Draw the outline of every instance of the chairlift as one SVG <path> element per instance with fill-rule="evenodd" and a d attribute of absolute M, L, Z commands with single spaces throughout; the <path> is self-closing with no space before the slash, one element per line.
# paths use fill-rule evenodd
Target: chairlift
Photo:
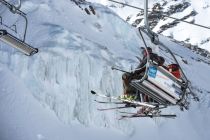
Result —
<path fill-rule="evenodd" d="M 145 30 L 139 28 L 139 32 L 145 46 L 145 50 L 147 54 L 147 63 L 143 67 L 138 69 L 145 69 L 138 80 L 133 79 L 130 84 L 133 88 L 133 95 L 136 95 L 136 100 L 130 100 L 121 98 L 111 97 L 104 95 L 98 93 L 94 91 L 91 91 L 92 94 L 105 98 L 116 99 L 120 100 L 124 104 L 127 106 L 115 107 L 113 108 L 99 109 L 99 111 L 118 109 L 133 107 L 138 108 L 136 107 L 141 107 L 140 109 L 141 111 L 136 113 L 124 112 L 120 113 L 127 114 L 131 115 L 122 115 L 120 119 L 128 118 L 141 117 L 160 117 L 173 118 L 177 116 L 174 114 L 161 114 L 162 110 L 170 106 L 178 106 L 182 110 L 188 110 L 189 106 L 189 95 L 192 95 L 195 100 L 199 101 L 198 97 L 191 91 L 190 83 L 179 64 L 174 55 L 173 52 L 158 39 L 158 35 L 151 30 L 148 23 L 148 0 L 144 0 L 144 4 Z M 143 30 L 150 39 L 152 43 L 159 46 L 167 55 L 171 56 L 170 61 L 174 61 L 167 67 L 163 65 L 159 65 L 155 60 L 150 59 L 149 52 L 147 49 L 147 45 L 141 32 Z M 179 76 L 174 72 L 168 71 L 175 66 L 178 71 L 179 69 Z M 118 102 L 105 102 L 95 100 L 99 103 L 120 103 Z M 112 67 L 112 69 L 119 70 L 123 72 L 127 72 L 116 68 Z"/>
<path fill-rule="evenodd" d="M 6 43 L 22 52 L 23 53 L 29 56 L 30 56 L 38 52 L 38 49 L 36 48 L 34 48 L 25 42 L 26 35 L 27 31 L 28 21 L 25 13 L 20 10 L 21 5 L 21 1 L 17 7 L 11 4 L 4 0 L 0 0 L 0 2 L 10 10 L 13 14 L 17 14 L 24 18 L 25 22 L 25 28 L 24 32 L 23 39 L 20 39 L 11 34 L 6 30 L 0 29 L 0 39 L 1 41 Z M 1 25 L 3 25 L 2 16 L 0 19 L 1 19 L 0 22 L 1 20 Z M 9 28 L 8 26 L 5 27 Z M 16 29 L 16 26 L 15 27 Z"/>
<path fill-rule="evenodd" d="M 117 109 L 117 110 L 132 107 L 140 109 L 135 113 L 118 111 L 123 114 L 119 120 L 127 118 L 145 117 L 149 117 L 151 118 L 156 117 L 175 118 L 177 114 L 162 114 L 162 110 L 170 106 L 178 106 L 183 111 L 184 109 L 189 110 L 189 95 L 191 95 L 195 101 L 200 101 L 196 94 L 192 92 L 190 82 L 187 78 L 184 72 L 178 62 L 172 51 L 159 40 L 158 35 L 151 30 L 148 23 L 148 0 L 144 0 L 144 6 L 145 28 L 143 29 L 139 28 L 139 32 L 145 47 L 144 50 L 146 54 L 147 61 L 145 65 L 135 70 L 134 75 L 132 75 L 133 72 L 129 72 L 122 70 L 118 68 L 112 67 L 112 70 L 118 70 L 126 73 L 130 73 L 131 76 L 140 77 L 139 79 L 134 79 L 130 81 L 130 86 L 134 88 L 129 91 L 130 96 L 126 94 L 122 96 L 116 97 L 108 95 L 101 94 L 91 89 L 91 94 L 99 97 L 106 98 L 113 100 L 118 100 L 118 102 L 114 101 L 104 101 L 94 100 L 98 103 L 102 103 L 105 104 L 109 103 L 114 104 L 125 104 L 125 106 L 119 106 L 110 108 L 98 109 L 100 111 L 105 111 Z M 161 63 L 156 60 L 152 56 L 150 60 L 150 54 L 145 40 L 143 35 L 142 35 L 141 31 L 145 32 L 148 37 L 150 38 L 152 43 L 159 46 L 163 52 L 171 57 L 170 61 L 173 61 L 168 67 Z M 166 56 L 165 59 L 169 59 Z M 135 96 L 133 99 L 133 95 Z M 160 59 L 161 58 L 157 56 Z"/>
<path fill-rule="evenodd" d="M 180 78 L 175 77 L 171 72 L 170 72 L 162 66 L 158 66 L 156 62 L 150 60 L 147 65 L 146 67 L 145 75 L 142 79 L 138 80 L 134 80 L 131 82 L 131 86 L 132 86 L 137 90 L 139 94 L 144 94 L 141 96 L 147 96 L 152 99 L 151 103 L 156 103 L 160 105 L 169 106 L 174 105 L 178 105 L 182 108 L 188 109 L 188 102 L 186 99 L 186 97 L 189 92 L 188 85 L 188 81 L 186 81 L 182 73 Z M 142 100 L 144 102 L 148 102 L 149 105 L 151 101 L 146 101 Z M 173 64 L 179 66 L 178 62 Z"/>
<path fill-rule="evenodd" d="M 189 107 L 188 95 L 191 94 L 194 98 L 194 99 L 198 101 L 199 100 L 197 96 L 193 93 L 192 92 L 190 88 L 190 84 L 187 78 L 171 50 L 166 46 L 158 39 L 158 35 L 153 32 L 150 28 L 148 22 L 148 0 L 145 0 L 144 14 L 145 20 L 146 34 L 150 37 L 152 42 L 156 45 L 159 45 L 159 47 L 163 47 L 170 54 L 174 61 L 173 64 L 177 66 L 179 69 L 181 76 L 180 78 L 175 77 L 174 75 L 165 68 L 157 65 L 157 62 L 152 62 L 154 61 L 150 60 L 149 55 L 147 57 L 147 61 L 145 73 L 143 77 L 139 80 L 134 80 L 131 82 L 131 86 L 135 88 L 141 96 L 139 97 L 146 96 L 147 96 L 153 100 L 149 101 L 145 101 L 149 104 L 157 103 L 158 105 L 162 105 L 166 107 L 169 106 L 173 106 L 177 105 L 180 106 L 181 110 L 186 109 L 190 108 Z M 147 52 L 149 52 L 148 51 L 145 43 L 145 48 Z M 141 34 L 141 30 L 139 27 L 139 31 Z M 141 98 L 142 102 L 146 102 L 142 99 Z M 143 35 L 142 38 L 144 40 Z"/>

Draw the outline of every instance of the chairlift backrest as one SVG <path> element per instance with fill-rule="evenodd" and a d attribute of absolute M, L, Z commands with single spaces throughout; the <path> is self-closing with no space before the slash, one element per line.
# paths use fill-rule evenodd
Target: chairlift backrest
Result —
<path fill-rule="evenodd" d="M 156 44 L 157 46 L 159 43 L 159 39 L 157 34 L 152 31 L 149 25 L 148 16 L 148 0 L 144 0 L 144 22 L 148 35 L 150 38 L 152 43 Z"/>
<path fill-rule="evenodd" d="M 168 92 L 172 90 L 172 92 L 175 92 L 175 90 L 173 89 L 175 86 L 179 88 L 181 88 L 182 84 L 181 80 L 179 79 L 178 79 L 167 70 L 161 66 L 156 66 L 152 64 L 149 66 L 148 75 L 148 80 L 150 80 L 156 84 L 160 84 L 161 86 L 161 82 L 165 87 L 169 87 L 164 89 L 164 86 L 163 88 L 162 86 L 163 90 L 167 90 L 169 88 Z"/>
<path fill-rule="evenodd" d="M 184 85 L 183 86 L 182 80 L 177 78 L 166 69 L 162 66 L 158 66 L 158 65 L 159 64 L 154 61 L 150 61 L 149 64 L 147 74 L 147 78 L 145 79 L 141 82 L 135 82 L 131 84 L 134 87 L 144 94 L 149 96 L 151 98 L 158 102 L 158 103 L 168 105 L 172 104 L 175 105 L 181 100 L 184 91 L 182 90 Z"/>

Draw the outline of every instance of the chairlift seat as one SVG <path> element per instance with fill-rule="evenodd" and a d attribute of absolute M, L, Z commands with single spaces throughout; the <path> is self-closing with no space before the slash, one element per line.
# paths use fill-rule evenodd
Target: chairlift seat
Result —
<path fill-rule="evenodd" d="M 168 103 L 171 104 L 176 105 L 179 100 L 181 100 L 182 94 L 183 94 L 182 87 L 182 80 L 180 79 L 178 79 L 167 70 L 160 66 L 155 65 L 151 63 L 150 64 L 149 69 L 147 74 L 147 78 L 142 82 L 141 83 L 137 82 L 134 84 L 131 85 L 136 87 L 135 88 L 140 91 L 152 98 L 156 101 L 162 104 Z"/>
<path fill-rule="evenodd" d="M 25 54 L 29 56 L 30 56 L 38 52 L 38 49 L 36 48 L 34 48 L 22 41 L 16 37 L 12 35 L 5 30 L 0 30 L 0 40 L 19 50 Z"/>

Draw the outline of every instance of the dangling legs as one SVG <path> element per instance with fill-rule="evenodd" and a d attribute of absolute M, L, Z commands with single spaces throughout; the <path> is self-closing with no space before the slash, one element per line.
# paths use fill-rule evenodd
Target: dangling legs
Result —
<path fill-rule="evenodd" d="M 132 82 L 133 76 L 133 75 L 129 73 L 125 73 L 122 75 L 123 85 L 123 95 L 119 98 L 131 100 L 135 100 L 135 91 L 131 85 L 130 84 L 131 80 Z"/>

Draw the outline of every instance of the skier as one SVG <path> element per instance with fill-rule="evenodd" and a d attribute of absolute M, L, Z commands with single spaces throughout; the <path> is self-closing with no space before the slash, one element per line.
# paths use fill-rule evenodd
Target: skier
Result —
<path fill-rule="evenodd" d="M 168 71 L 177 78 L 180 79 L 181 77 L 180 68 L 179 70 L 179 65 L 175 64 L 172 64 L 168 65 Z"/>
<path fill-rule="evenodd" d="M 119 97 L 121 98 L 129 100 L 134 100 L 136 99 L 135 90 L 131 85 L 130 87 L 130 82 L 135 79 L 137 80 L 143 77 L 145 73 L 147 60 L 147 56 L 149 53 L 150 60 L 151 60 L 156 63 L 158 64 L 156 65 L 162 66 L 165 61 L 163 57 L 156 55 L 158 54 L 153 53 L 151 48 L 149 47 L 147 47 L 147 52 L 145 48 L 142 52 L 143 56 L 143 58 L 141 62 L 138 66 L 134 72 L 130 73 L 125 73 L 122 75 L 123 85 L 123 95 Z M 145 98 L 146 100 L 146 97 Z"/>

